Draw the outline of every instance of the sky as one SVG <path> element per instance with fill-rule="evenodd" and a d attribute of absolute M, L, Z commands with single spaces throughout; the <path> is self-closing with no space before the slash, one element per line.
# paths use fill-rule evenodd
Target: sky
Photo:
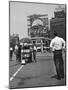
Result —
<path fill-rule="evenodd" d="M 14 34 L 19 34 L 20 39 L 21 38 L 29 36 L 28 35 L 28 31 L 27 27 L 28 29 L 27 24 L 28 24 L 27 21 L 27 16 L 35 14 L 48 14 L 48 18 L 50 19 L 55 16 L 54 15 L 55 8 L 59 6 L 59 5 L 53 4 L 45 4 L 31 3 L 26 3 L 22 2 L 24 3 L 20 2 L 10 2 L 10 34 L 16 33 Z M 64 7 L 64 5 L 60 5 L 62 7 Z"/>

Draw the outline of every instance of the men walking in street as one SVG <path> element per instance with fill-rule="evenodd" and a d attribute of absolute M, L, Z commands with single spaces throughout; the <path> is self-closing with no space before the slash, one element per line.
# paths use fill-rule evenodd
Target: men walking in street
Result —
<path fill-rule="evenodd" d="M 58 37 L 57 31 L 56 33 L 54 30 L 54 36 L 55 36 L 52 40 L 50 44 L 50 48 L 51 46 L 53 53 L 54 51 L 54 63 L 56 68 L 57 78 L 57 79 L 61 80 L 61 78 L 64 78 L 64 66 L 62 54 L 62 50 L 65 49 L 65 42 L 63 38 Z"/>
<path fill-rule="evenodd" d="M 30 45 L 30 62 L 32 62 L 32 47 Z"/>
<path fill-rule="evenodd" d="M 16 62 L 18 59 L 18 45 L 16 43 L 15 48 L 16 58 Z"/>
<path fill-rule="evenodd" d="M 17 61 L 20 62 L 21 62 L 21 45 L 19 44 L 15 46 L 16 58 Z"/>
<path fill-rule="evenodd" d="M 13 44 L 14 43 L 10 42 L 10 61 L 12 61 L 13 51 Z"/>
<path fill-rule="evenodd" d="M 12 61 L 13 49 L 13 47 L 10 47 L 10 61 Z"/>
<path fill-rule="evenodd" d="M 34 41 L 33 45 L 34 43 L 33 48 L 33 56 L 34 62 L 37 62 L 36 57 L 36 53 L 37 49 Z"/>
<path fill-rule="evenodd" d="M 22 63 L 21 62 L 21 45 L 19 43 L 18 48 L 18 62 Z"/>

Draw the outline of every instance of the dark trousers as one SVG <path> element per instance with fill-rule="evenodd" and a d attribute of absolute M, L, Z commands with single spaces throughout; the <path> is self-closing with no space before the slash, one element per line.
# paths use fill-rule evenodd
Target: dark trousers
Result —
<path fill-rule="evenodd" d="M 32 53 L 30 53 L 30 62 L 32 62 Z"/>
<path fill-rule="evenodd" d="M 54 63 L 56 68 L 57 76 L 61 78 L 65 77 L 64 76 L 64 67 L 62 55 L 62 50 L 55 50 L 54 53 Z"/>
<path fill-rule="evenodd" d="M 10 59 L 12 60 L 13 51 L 10 51 Z"/>
<path fill-rule="evenodd" d="M 16 60 L 18 60 L 18 51 L 16 51 Z"/>
<path fill-rule="evenodd" d="M 21 53 L 17 53 L 16 56 L 16 60 L 19 62 L 21 62 Z"/>
<path fill-rule="evenodd" d="M 18 61 L 21 62 L 21 53 L 19 53 L 18 56 Z"/>
<path fill-rule="evenodd" d="M 36 63 L 36 51 L 33 51 L 33 58 Z"/>

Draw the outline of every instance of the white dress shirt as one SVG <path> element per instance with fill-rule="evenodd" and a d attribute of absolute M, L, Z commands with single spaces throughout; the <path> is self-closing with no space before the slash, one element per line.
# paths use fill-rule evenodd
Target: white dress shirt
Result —
<path fill-rule="evenodd" d="M 10 51 L 13 51 L 13 48 L 11 46 Z"/>
<path fill-rule="evenodd" d="M 50 44 L 50 48 L 51 47 L 53 51 L 56 50 L 60 50 L 64 48 L 65 50 L 65 43 L 64 39 L 61 38 L 57 36 L 53 39 L 52 40 Z"/>
<path fill-rule="evenodd" d="M 18 46 L 16 44 L 15 46 L 15 50 L 18 50 Z"/>
<path fill-rule="evenodd" d="M 35 45 L 33 48 L 36 52 L 37 50 L 36 46 Z"/>

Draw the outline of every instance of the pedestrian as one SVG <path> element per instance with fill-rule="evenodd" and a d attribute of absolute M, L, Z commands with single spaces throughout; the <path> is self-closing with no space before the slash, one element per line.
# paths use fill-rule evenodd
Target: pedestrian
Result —
<path fill-rule="evenodd" d="M 30 62 L 32 62 L 32 47 L 30 45 Z"/>
<path fill-rule="evenodd" d="M 64 64 L 62 54 L 62 50 L 65 49 L 65 42 L 63 38 L 59 37 L 56 31 L 54 31 L 54 35 L 55 37 L 51 40 L 50 47 L 51 47 L 53 52 L 54 52 L 54 63 L 56 68 L 57 78 L 57 79 L 61 80 L 61 78 L 64 78 Z"/>
<path fill-rule="evenodd" d="M 21 45 L 19 43 L 18 48 L 18 62 L 21 62 Z"/>
<path fill-rule="evenodd" d="M 13 44 L 10 40 L 10 61 L 12 61 L 13 51 Z"/>
<path fill-rule="evenodd" d="M 34 42 L 33 49 L 33 56 L 34 62 L 37 62 L 36 58 L 36 54 L 37 50 L 35 43 Z"/>
<path fill-rule="evenodd" d="M 12 61 L 13 49 L 13 47 L 10 47 L 10 61 Z"/>
<path fill-rule="evenodd" d="M 16 59 L 17 62 L 18 60 L 18 45 L 16 43 L 15 47 Z"/>

